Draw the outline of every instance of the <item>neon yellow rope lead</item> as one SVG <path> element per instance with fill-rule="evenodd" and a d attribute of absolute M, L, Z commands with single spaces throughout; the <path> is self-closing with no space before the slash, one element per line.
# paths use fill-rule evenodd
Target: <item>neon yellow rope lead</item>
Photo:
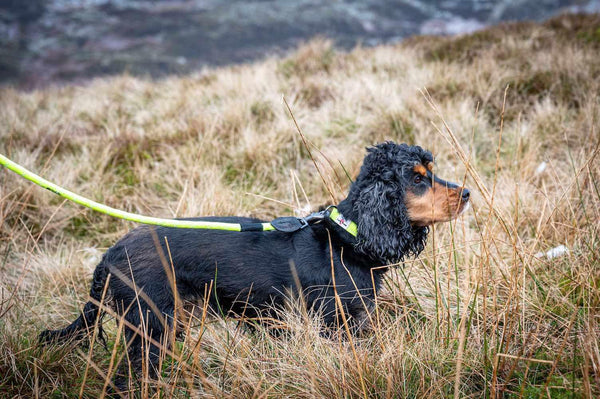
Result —
<path fill-rule="evenodd" d="M 234 223 L 228 223 L 204 221 L 197 221 L 166 219 L 152 217 L 134 214 L 113 208 L 86 198 L 74 193 L 46 180 L 0 154 L 0 164 L 28 180 L 57 194 L 62 197 L 77 203 L 83 206 L 102 213 L 115 217 L 139 223 L 179 228 L 204 229 L 209 229 L 235 231 L 241 231 L 241 225 Z M 270 223 L 262 223 L 264 231 L 275 229 Z"/>

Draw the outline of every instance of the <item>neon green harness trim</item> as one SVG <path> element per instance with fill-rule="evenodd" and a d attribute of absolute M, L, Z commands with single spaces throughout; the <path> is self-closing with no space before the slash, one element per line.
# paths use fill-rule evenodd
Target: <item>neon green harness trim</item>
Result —
<path fill-rule="evenodd" d="M 340 213 L 336 207 L 330 207 L 330 212 L 329 216 L 331 220 L 347 231 L 350 234 L 355 237 L 357 236 L 357 227 L 356 223 L 346 218 Z"/>
<path fill-rule="evenodd" d="M 209 229 L 233 231 L 242 231 L 242 225 L 235 223 L 228 223 L 205 221 L 197 221 L 166 219 L 139 215 L 113 208 L 86 198 L 74 193 L 46 180 L 0 154 L 0 164 L 28 180 L 62 197 L 86 207 L 111 216 L 139 223 L 179 228 L 202 229 Z M 261 223 L 263 231 L 271 231 L 276 229 L 269 223 Z"/>

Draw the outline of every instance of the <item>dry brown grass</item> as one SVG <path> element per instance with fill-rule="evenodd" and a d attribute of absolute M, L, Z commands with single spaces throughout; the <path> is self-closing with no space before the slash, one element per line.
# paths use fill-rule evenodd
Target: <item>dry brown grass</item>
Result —
<path fill-rule="evenodd" d="M 600 17 L 564 16 L 543 24 L 505 25 L 461 38 L 416 38 L 402 44 L 337 53 L 326 40 L 313 40 L 286 58 L 213 70 L 154 82 L 126 76 L 92 81 L 87 86 L 56 88 L 27 93 L 8 89 L 0 90 L 0 152 L 69 189 L 118 208 L 161 217 L 237 214 L 270 218 L 313 209 L 330 199 L 281 101 L 284 94 L 306 136 L 333 164 L 316 155 L 338 200 L 349 186 L 344 171 L 356 175 L 366 146 L 386 139 L 419 144 L 436 153 L 438 174 L 474 188 L 473 209 L 455 223 L 436 226 L 424 254 L 389 273 L 373 334 L 350 343 L 320 338 L 314 323 L 293 312 L 286 316 L 291 327 L 288 337 L 274 338 L 265 333 L 246 334 L 232 321 L 196 319 L 185 339 L 166 360 L 161 380 L 143 387 L 145 396 L 206 397 L 363 397 L 381 397 L 512 396 L 592 397 L 600 395 L 600 281 L 599 240 L 600 205 L 599 168 Z M 76 207 L 4 170 L 0 180 L 0 397 L 73 397 L 97 397 L 102 394 L 113 348 L 37 348 L 37 332 L 73 320 L 86 299 L 90 275 L 102 252 L 133 225 Z M 554 259 L 534 255 L 564 244 L 570 252 Z M 119 331 L 108 330 L 113 340 Z"/>

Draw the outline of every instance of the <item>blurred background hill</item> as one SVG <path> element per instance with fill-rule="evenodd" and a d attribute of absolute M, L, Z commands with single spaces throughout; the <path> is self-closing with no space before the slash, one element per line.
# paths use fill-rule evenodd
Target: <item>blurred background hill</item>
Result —
<path fill-rule="evenodd" d="M 394 0 L 336 1 L 304 0 L 234 0 L 228 1 L 206 0 L 0 0 L 0 82 L 12 84 L 22 88 L 37 88 L 52 83 L 80 82 L 91 77 L 127 73 L 136 76 L 159 76 L 186 73 L 207 65 L 214 66 L 251 61 L 265 55 L 282 53 L 315 36 L 322 36 L 332 39 L 337 47 L 348 49 L 360 44 L 367 46 L 395 42 L 414 34 L 447 34 L 468 33 L 499 22 L 513 20 L 543 20 L 562 12 L 600 12 L 600 0 L 551 0 L 529 1 L 452 0 L 442 1 L 425 0 L 403 1 Z"/>

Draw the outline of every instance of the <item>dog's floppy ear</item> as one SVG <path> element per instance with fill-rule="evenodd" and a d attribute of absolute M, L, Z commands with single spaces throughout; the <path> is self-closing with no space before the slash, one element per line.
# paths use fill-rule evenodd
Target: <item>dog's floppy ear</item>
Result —
<path fill-rule="evenodd" d="M 403 188 L 384 179 L 377 179 L 361 190 L 357 199 L 358 217 L 356 221 L 358 225 L 358 232 L 356 250 L 376 260 L 388 263 L 396 263 L 403 260 L 406 255 L 418 255 L 424 248 L 428 231 L 428 227 L 415 227 L 411 226 L 404 203 L 404 192 Z"/>

